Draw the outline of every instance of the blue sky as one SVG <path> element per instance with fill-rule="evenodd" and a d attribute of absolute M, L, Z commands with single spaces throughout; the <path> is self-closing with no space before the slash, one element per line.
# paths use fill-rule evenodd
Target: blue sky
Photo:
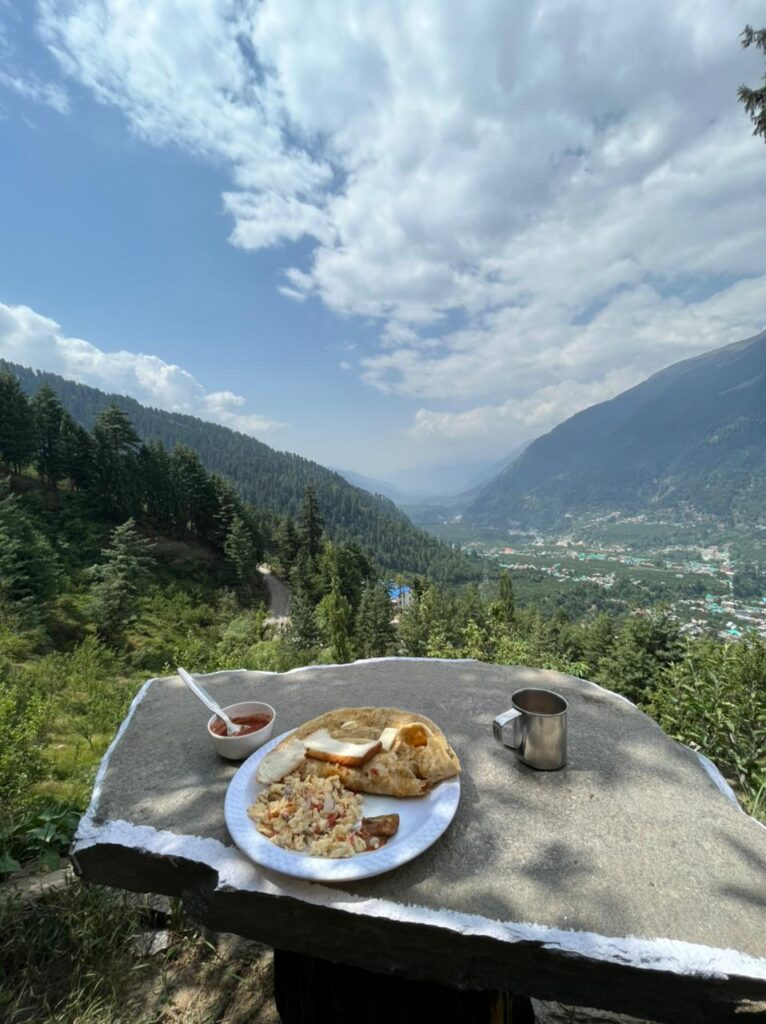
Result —
<path fill-rule="evenodd" d="M 662 366 L 764 328 L 766 242 L 751 213 L 765 197 L 766 151 L 735 100 L 738 82 L 758 83 L 762 61 L 737 43 L 743 24 L 758 21 L 757 3 L 645 4 L 639 11 L 601 3 L 455 4 L 426 2 L 328 5 L 217 0 L 48 0 L 22 7 L 0 0 L 0 355 L 246 430 L 275 446 L 362 473 L 435 485 L 433 465 L 490 461 L 591 403 L 611 397 Z"/>

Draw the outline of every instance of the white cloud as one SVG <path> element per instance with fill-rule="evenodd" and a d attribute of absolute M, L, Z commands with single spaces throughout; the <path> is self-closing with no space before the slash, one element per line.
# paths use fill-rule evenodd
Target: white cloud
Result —
<path fill-rule="evenodd" d="M 628 369 L 620 369 L 610 373 L 605 379 L 591 384 L 582 384 L 574 380 L 564 380 L 554 385 L 548 385 L 522 398 L 510 399 L 498 405 L 485 405 L 455 413 L 421 409 L 416 412 L 414 424 L 409 430 L 410 435 L 418 439 L 433 437 L 445 440 L 463 442 L 497 438 L 498 434 L 504 438 L 519 436 L 520 440 L 538 436 L 563 419 L 589 406 L 608 399 L 639 382 L 643 376 Z"/>
<path fill-rule="evenodd" d="M 242 409 L 246 399 L 229 391 L 207 393 L 193 375 L 176 365 L 167 363 L 155 356 L 124 351 L 106 352 L 83 340 L 66 336 L 57 322 L 36 312 L 27 306 L 10 306 L 0 303 L 0 357 L 12 362 L 50 371 L 85 384 L 132 397 L 143 403 L 171 411 L 190 413 L 255 436 L 285 425 Z"/>
<path fill-rule="evenodd" d="M 251 45 L 256 4 L 192 0 L 180 10 L 176 0 L 155 0 L 151 6 L 140 0 L 40 0 L 39 30 L 64 70 L 91 89 L 101 101 L 120 107 L 137 135 L 154 145 L 174 145 L 227 166 L 238 191 L 224 194 L 224 206 L 235 219 L 233 242 L 249 249 L 272 245 L 281 238 L 294 239 L 307 232 L 329 243 L 333 233 L 321 210 L 323 191 L 333 175 L 329 163 L 291 142 L 271 72 L 256 57 Z"/>
<path fill-rule="evenodd" d="M 67 114 L 70 109 L 68 97 L 64 89 L 56 83 L 48 83 L 29 73 L 23 74 L 0 71 L 0 86 L 8 89 L 29 100 L 46 105 L 60 113 Z"/>
<path fill-rule="evenodd" d="M 581 409 L 613 397 L 669 363 L 754 335 L 763 327 L 766 275 L 734 284 L 706 300 L 690 304 L 673 297 L 663 298 L 648 285 L 621 293 L 586 326 L 551 332 L 534 346 L 533 327 L 517 317 L 507 326 L 496 325 L 497 352 L 496 358 L 481 334 L 475 344 L 487 361 L 480 365 L 470 339 L 430 367 L 425 361 L 404 367 L 410 387 L 425 397 L 441 395 L 448 381 L 457 381 L 472 371 L 503 378 L 503 357 L 511 347 L 517 352 L 515 377 L 508 373 L 502 382 L 511 397 L 500 403 L 481 405 L 458 411 L 417 410 L 409 435 L 421 441 L 440 439 L 464 443 L 504 439 L 512 444 L 543 433 Z M 621 364 L 601 373 L 604 348 L 626 323 L 633 325 L 629 335 L 624 339 Z M 465 396 L 489 386 L 466 379 Z M 400 371 L 398 364 L 382 367 L 382 358 L 375 363 L 374 372 L 390 369 L 394 374 Z"/>
<path fill-rule="evenodd" d="M 637 5 L 606 0 L 533 0 L 443 4 L 442 0 L 402 0 L 381 5 L 352 0 L 323 5 L 300 0 L 187 0 L 180 17 L 177 1 L 95 0 L 40 0 L 40 31 L 64 69 L 105 101 L 123 110 L 134 132 L 154 145 L 176 145 L 226 167 L 234 187 L 223 196 L 233 244 L 252 250 L 308 237 L 314 246 L 307 265 L 289 270 L 280 292 L 293 300 L 315 294 L 335 312 L 379 319 L 381 347 L 361 361 L 364 378 L 378 389 L 461 408 L 418 413 L 415 436 L 484 429 L 491 417 L 504 430 L 544 409 L 553 422 L 581 403 L 693 352 L 757 332 L 764 322 L 762 267 L 766 266 L 766 238 L 756 215 L 766 199 L 764 152 L 735 96 L 739 82 L 759 80 L 762 58 L 739 47 L 739 31 L 762 14 L 757 0 L 649 0 Z"/>
<path fill-rule="evenodd" d="M 44 81 L 35 71 L 20 68 L 17 52 L 11 37 L 11 26 L 20 19 L 20 11 L 14 11 L 7 0 L 0 0 L 0 89 L 6 89 L 25 99 L 50 107 L 62 114 L 68 114 L 70 110 L 69 98 L 61 83 Z M 0 106 L 0 120 L 7 118 L 8 114 L 4 107 Z"/>

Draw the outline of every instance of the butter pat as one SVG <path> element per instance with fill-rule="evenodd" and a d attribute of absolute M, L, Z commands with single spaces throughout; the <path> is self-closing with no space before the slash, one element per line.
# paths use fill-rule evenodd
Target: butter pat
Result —
<path fill-rule="evenodd" d="M 380 736 L 380 740 L 383 751 L 388 752 L 391 750 L 396 740 L 398 733 L 398 728 L 392 727 L 387 727 L 382 732 Z"/>

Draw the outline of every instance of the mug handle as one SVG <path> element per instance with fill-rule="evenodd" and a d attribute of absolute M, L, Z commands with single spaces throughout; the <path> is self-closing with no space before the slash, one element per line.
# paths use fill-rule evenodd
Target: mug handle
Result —
<path fill-rule="evenodd" d="M 517 743 L 508 743 L 503 738 L 503 731 L 505 726 L 511 722 L 521 717 L 522 713 L 519 709 L 511 709 L 495 717 L 493 721 L 493 732 L 496 739 L 503 745 L 511 749 L 516 749 Z"/>

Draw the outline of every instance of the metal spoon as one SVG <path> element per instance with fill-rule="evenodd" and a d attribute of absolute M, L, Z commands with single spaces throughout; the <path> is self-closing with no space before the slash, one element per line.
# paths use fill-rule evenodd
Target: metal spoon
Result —
<path fill-rule="evenodd" d="M 177 672 L 180 677 L 189 688 L 207 708 L 224 721 L 227 729 L 227 735 L 236 735 L 240 733 L 244 727 L 238 724 L 234 723 L 218 704 L 200 684 L 185 669 L 178 667 Z"/>

